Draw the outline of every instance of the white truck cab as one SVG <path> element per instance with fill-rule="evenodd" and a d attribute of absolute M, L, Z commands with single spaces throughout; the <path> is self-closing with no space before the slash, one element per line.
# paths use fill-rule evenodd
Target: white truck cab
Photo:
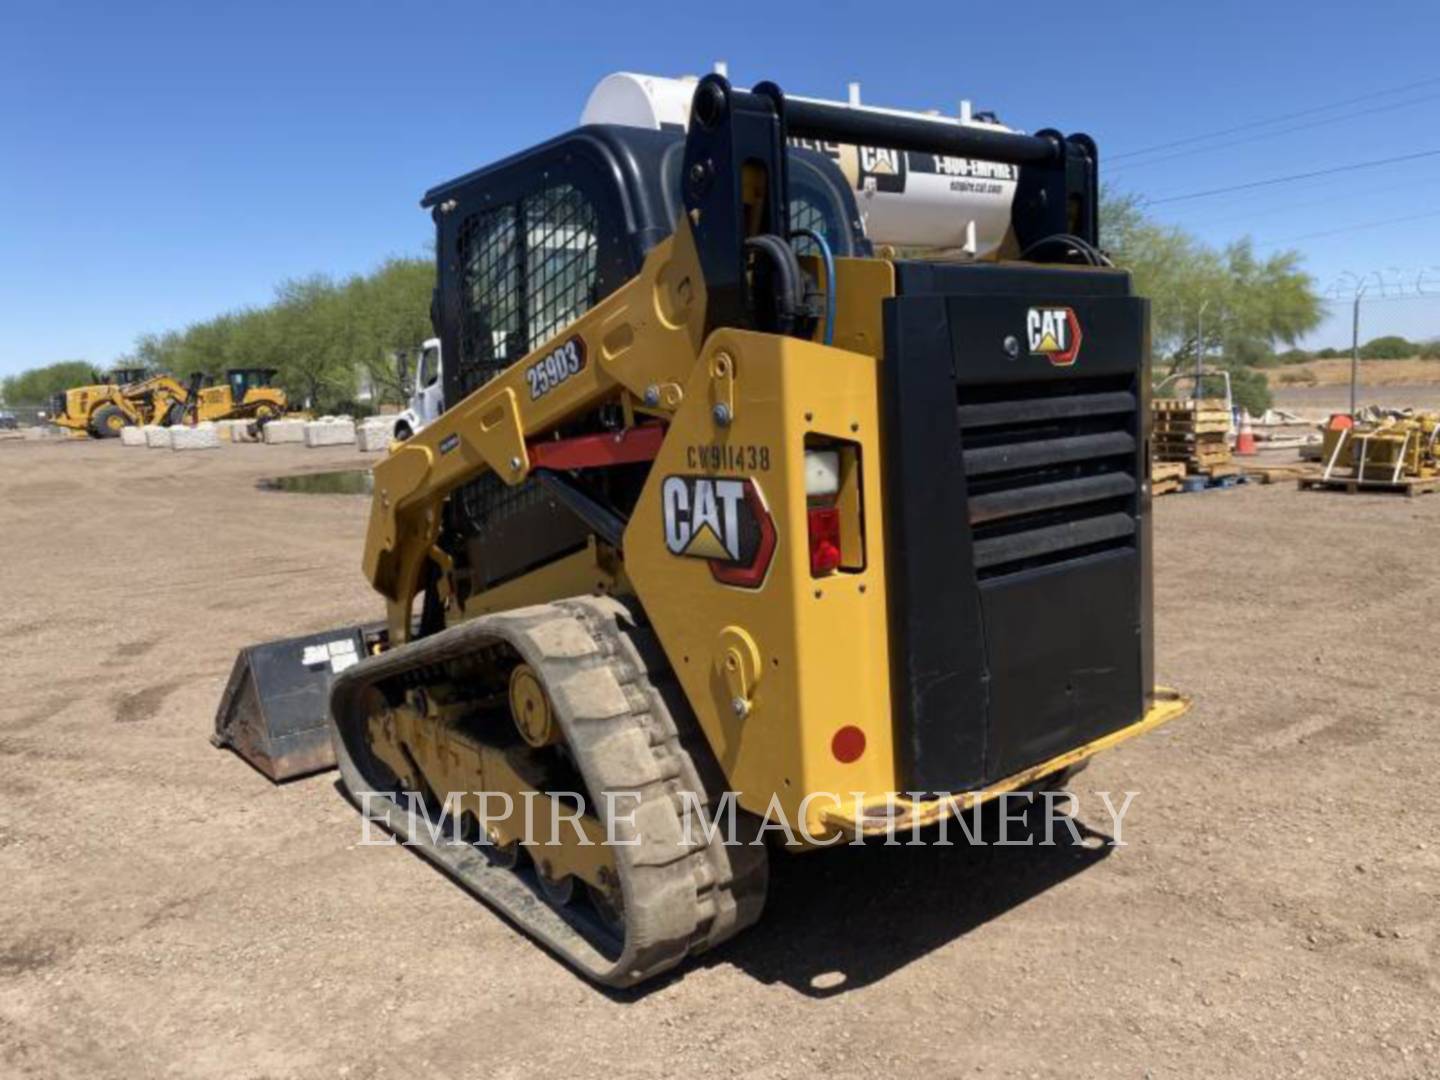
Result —
<path fill-rule="evenodd" d="M 398 416 L 393 437 L 400 441 L 407 439 L 435 420 L 445 409 L 443 389 L 444 383 L 440 340 L 432 337 L 423 343 L 407 408 Z"/>

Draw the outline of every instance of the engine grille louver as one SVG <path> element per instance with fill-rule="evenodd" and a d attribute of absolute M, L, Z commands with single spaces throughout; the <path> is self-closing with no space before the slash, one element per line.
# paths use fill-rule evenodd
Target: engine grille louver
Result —
<path fill-rule="evenodd" d="M 1103 379 L 962 389 L 965 400 L 957 406 L 964 469 L 969 487 L 968 518 L 973 533 L 975 569 L 981 580 L 1134 544 L 1136 530 L 1138 402 L 1128 380 Z"/>

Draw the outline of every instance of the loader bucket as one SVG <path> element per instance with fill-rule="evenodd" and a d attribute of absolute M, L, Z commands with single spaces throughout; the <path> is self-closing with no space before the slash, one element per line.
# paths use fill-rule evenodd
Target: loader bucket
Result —
<path fill-rule="evenodd" d="M 333 676 L 369 654 L 371 645 L 381 637 L 382 628 L 373 624 L 343 628 L 246 647 L 239 653 L 216 714 L 213 745 L 230 748 L 275 783 L 334 768 L 336 763 L 327 723 L 330 687 Z"/>

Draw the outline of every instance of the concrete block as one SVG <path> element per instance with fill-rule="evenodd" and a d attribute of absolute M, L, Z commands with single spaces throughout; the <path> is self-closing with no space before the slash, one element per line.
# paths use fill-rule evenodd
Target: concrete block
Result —
<path fill-rule="evenodd" d="M 44 424 L 23 429 L 25 439 L 35 441 L 62 440 L 69 437 L 73 433 L 68 429 L 56 425 Z"/>
<path fill-rule="evenodd" d="M 356 429 L 353 419 L 336 417 L 310 422 L 304 425 L 304 442 L 307 447 L 319 447 L 341 445 L 353 445 L 356 441 Z"/>
<path fill-rule="evenodd" d="M 359 448 L 362 452 L 382 452 L 387 450 L 393 438 L 397 416 L 380 416 L 364 419 L 357 427 L 357 440 Z"/>
<path fill-rule="evenodd" d="M 235 443 L 259 443 L 263 441 L 263 437 L 260 426 L 254 420 L 236 420 L 231 422 L 230 435 L 231 441 Z"/>
<path fill-rule="evenodd" d="M 171 447 L 171 437 L 172 429 L 157 425 L 146 425 L 141 429 L 145 435 L 145 445 L 150 448 L 163 448 L 167 449 Z"/>
<path fill-rule="evenodd" d="M 267 445 L 286 444 L 304 444 L 305 437 L 306 422 L 295 420 L 275 420 L 266 424 L 263 429 L 263 440 Z"/>
<path fill-rule="evenodd" d="M 120 433 L 120 441 L 123 446 L 138 446 L 143 447 L 147 445 L 146 434 L 142 427 L 132 426 L 123 427 Z"/>
<path fill-rule="evenodd" d="M 178 451 L 210 449 L 219 449 L 220 443 L 217 430 L 213 423 L 205 422 L 192 427 L 182 426 L 171 428 L 172 449 Z"/>

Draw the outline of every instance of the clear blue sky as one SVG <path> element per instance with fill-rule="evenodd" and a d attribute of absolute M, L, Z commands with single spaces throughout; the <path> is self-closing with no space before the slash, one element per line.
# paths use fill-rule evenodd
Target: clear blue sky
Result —
<path fill-rule="evenodd" d="M 964 96 L 1022 129 L 1087 130 L 1100 141 L 1103 170 L 1116 184 L 1157 198 L 1440 147 L 1440 82 L 1397 94 L 1379 92 L 1440 76 L 1433 65 L 1440 4 L 1370 2 L 1046 3 L 681 4 L 269 2 L 81 3 L 8 1 L 0 14 L 0 374 L 66 357 L 107 364 L 142 332 L 176 328 L 229 308 L 268 301 L 274 284 L 291 275 L 362 272 L 389 254 L 423 253 L 431 224 L 416 202 L 426 187 L 573 125 L 591 86 L 607 72 L 701 73 L 723 58 L 737 83 L 772 78 L 792 92 L 837 97 L 857 78 L 869 103 L 951 109 Z M 1262 243 L 1300 246 L 1322 286 L 1344 271 L 1417 271 L 1440 263 L 1440 156 L 1251 191 L 1157 205 L 1154 212 L 1217 243 L 1249 231 Z M 1373 93 L 1370 100 L 1209 141 L 1245 141 L 1146 164 L 1115 155 Z M 1440 336 L 1440 299 L 1374 304 L 1365 313 L 1365 331 Z M 1326 326 L 1312 341 L 1342 341 L 1349 329 Z M 1248 135 L 1320 122 L 1256 140 Z"/>

